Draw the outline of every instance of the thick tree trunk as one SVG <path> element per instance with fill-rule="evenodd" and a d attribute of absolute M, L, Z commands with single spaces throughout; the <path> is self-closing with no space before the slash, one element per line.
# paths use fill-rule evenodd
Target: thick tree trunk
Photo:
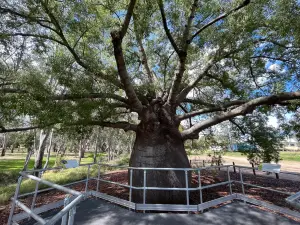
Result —
<path fill-rule="evenodd" d="M 2 148 L 1 155 L 2 157 L 5 156 L 6 150 L 6 148 Z"/>
<path fill-rule="evenodd" d="M 50 137 L 49 141 L 49 145 L 47 149 L 47 157 L 46 162 L 43 168 L 44 169 L 46 169 L 48 166 L 50 160 L 51 150 L 52 145 L 53 133 L 53 129 L 51 129 Z"/>
<path fill-rule="evenodd" d="M 46 146 L 46 142 L 50 133 L 50 131 L 46 131 L 45 134 L 43 130 L 41 130 L 40 133 L 39 146 L 38 151 L 37 151 L 35 160 L 34 169 L 42 169 L 42 163 Z"/>
<path fill-rule="evenodd" d="M 6 134 L 4 134 L 3 138 L 3 142 L 1 154 L 2 157 L 5 156 L 6 150 L 6 140 L 7 142 L 6 138 Z"/>
<path fill-rule="evenodd" d="M 97 133 L 95 142 L 95 146 L 93 158 L 93 162 L 96 163 L 97 161 L 98 147 L 98 145 L 99 133 Z"/>
<path fill-rule="evenodd" d="M 130 160 L 130 166 L 135 167 L 171 168 L 189 168 L 190 166 L 187 155 L 184 148 L 184 144 L 177 126 L 165 126 L 158 122 L 150 122 L 149 124 L 141 123 L 138 127 L 136 134 L 136 138 Z M 185 172 L 183 171 L 146 171 L 146 183 L 148 187 L 174 187 L 181 188 L 186 187 Z M 165 191 L 147 190 L 146 199 L 146 203 L 169 203 L 185 204 L 186 202 L 185 191 Z M 142 187 L 144 183 L 144 170 L 134 170 L 133 175 L 133 185 Z M 137 190 L 133 192 L 133 201 L 141 203 L 143 202 L 143 191 Z M 188 179 L 190 182 L 190 176 L 188 173 Z"/>
<path fill-rule="evenodd" d="M 79 146 L 79 155 L 80 161 L 83 157 L 84 158 L 86 147 L 86 141 L 85 140 L 81 140 Z"/>

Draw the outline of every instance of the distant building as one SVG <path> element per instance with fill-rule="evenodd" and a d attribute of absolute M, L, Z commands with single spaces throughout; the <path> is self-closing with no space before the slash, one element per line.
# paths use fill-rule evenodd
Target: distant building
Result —
<path fill-rule="evenodd" d="M 251 145 L 248 143 L 238 143 L 234 144 L 233 143 L 230 147 L 229 145 L 229 150 L 234 151 L 251 151 L 256 150 L 256 147 L 252 145 Z"/>
<path fill-rule="evenodd" d="M 288 137 L 283 141 L 282 142 L 282 146 L 283 144 L 282 149 L 284 151 L 300 151 L 300 143 L 297 139 L 296 137 Z"/>
<path fill-rule="evenodd" d="M 283 141 L 281 142 L 282 146 L 282 151 L 300 151 L 300 142 L 294 137 L 288 137 Z M 235 143 L 228 146 L 228 151 L 248 151 L 255 150 L 255 147 L 250 145 L 251 144 L 245 143 Z"/>

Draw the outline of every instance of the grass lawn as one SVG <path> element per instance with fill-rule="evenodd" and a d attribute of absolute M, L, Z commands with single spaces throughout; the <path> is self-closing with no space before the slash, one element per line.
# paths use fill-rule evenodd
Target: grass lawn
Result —
<path fill-rule="evenodd" d="M 282 160 L 291 161 L 295 161 L 300 162 L 300 152 L 280 152 L 280 158 L 281 156 Z"/>
<path fill-rule="evenodd" d="M 20 155 L 16 155 L 16 159 L 9 158 L 9 159 L 0 159 L 0 205 L 6 204 L 13 195 L 15 191 L 16 186 L 16 182 L 19 176 L 19 171 L 23 168 L 24 162 L 26 155 L 20 157 Z M 49 171 L 43 174 L 42 178 L 51 182 L 59 184 L 64 184 L 69 183 L 80 180 L 86 178 L 87 172 L 87 167 L 79 167 L 77 168 L 64 170 L 54 171 Z M 25 193 L 34 191 L 35 187 L 35 182 L 31 180 L 24 180 L 21 186 L 20 193 Z M 128 155 L 116 160 L 109 163 L 123 165 L 128 165 Z M 92 154 L 88 155 L 80 161 L 82 164 L 91 163 L 93 162 Z M 91 176 L 96 176 L 98 170 L 97 165 L 93 165 L 91 169 Z M 53 167 L 55 163 L 55 157 L 50 157 L 49 167 Z M 28 165 L 28 169 L 33 169 L 34 163 L 34 159 L 31 159 Z M 46 185 L 40 184 L 39 189 L 48 188 Z M 71 156 L 67 156 L 63 158 L 66 159 L 70 158 L 74 159 L 75 157 Z M 43 164 L 46 163 L 44 159 Z"/>

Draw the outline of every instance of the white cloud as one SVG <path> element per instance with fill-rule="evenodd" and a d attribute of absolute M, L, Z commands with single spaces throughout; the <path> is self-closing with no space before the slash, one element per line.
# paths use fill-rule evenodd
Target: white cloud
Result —
<path fill-rule="evenodd" d="M 193 89 L 187 94 L 187 98 L 191 99 L 195 99 L 196 95 L 197 97 L 195 90 L 196 89 Z"/>
<path fill-rule="evenodd" d="M 271 65 L 268 67 L 269 72 L 270 71 L 280 73 L 284 73 L 286 70 L 284 68 L 283 69 L 281 65 L 275 63 Z"/>
<path fill-rule="evenodd" d="M 262 77 L 258 77 L 257 80 L 257 84 L 261 86 L 268 82 L 268 77 L 264 76 Z"/>
<path fill-rule="evenodd" d="M 268 122 L 267 125 L 271 127 L 278 128 L 278 119 L 277 118 L 273 116 L 269 116 L 268 118 Z"/>

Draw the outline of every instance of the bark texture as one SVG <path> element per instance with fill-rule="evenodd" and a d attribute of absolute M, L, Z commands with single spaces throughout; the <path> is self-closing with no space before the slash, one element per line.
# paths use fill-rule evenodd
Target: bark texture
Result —
<path fill-rule="evenodd" d="M 180 132 L 178 130 L 178 124 L 169 116 L 170 114 L 162 107 L 157 110 L 152 108 L 146 110 L 140 124 L 138 126 L 136 134 L 136 138 L 130 160 L 130 167 L 136 167 L 170 168 L 189 168 L 190 166 L 181 136 Z M 146 187 L 186 187 L 185 175 L 184 171 L 146 171 Z M 146 199 L 146 203 L 186 203 L 185 192 L 183 191 L 167 191 L 147 190 Z M 133 170 L 133 185 L 136 186 L 143 187 L 144 183 L 144 170 Z M 141 203 L 143 202 L 143 191 L 135 190 L 133 193 L 133 201 Z"/>
<path fill-rule="evenodd" d="M 1 154 L 2 157 L 5 156 L 6 150 L 6 134 L 4 134 L 3 138 L 3 142 Z"/>
<path fill-rule="evenodd" d="M 46 131 L 41 130 L 40 133 L 39 147 L 37 151 L 35 160 L 34 169 L 42 169 L 42 165 L 44 154 L 46 147 L 46 143 L 50 133 L 50 131 Z"/>

